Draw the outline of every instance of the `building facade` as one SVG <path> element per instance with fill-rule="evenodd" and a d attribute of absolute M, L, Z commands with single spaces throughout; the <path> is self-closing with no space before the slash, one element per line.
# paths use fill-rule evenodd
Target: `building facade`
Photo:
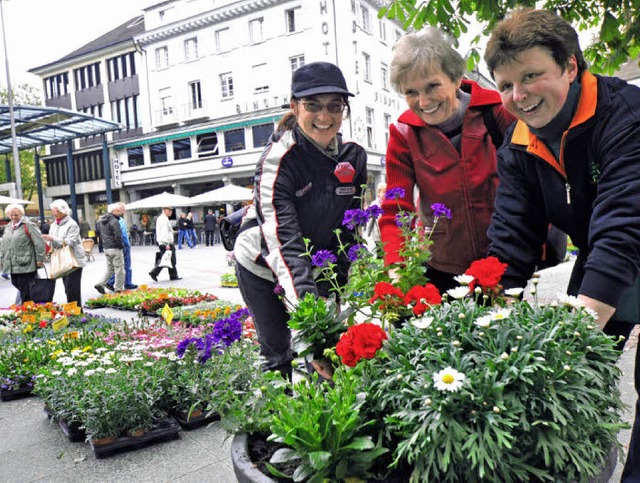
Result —
<path fill-rule="evenodd" d="M 126 203 L 164 191 L 193 196 L 229 183 L 251 187 L 255 164 L 277 122 L 286 111 L 289 102 L 291 73 L 308 62 L 327 61 L 340 66 L 355 97 L 350 100 L 351 113 L 343 123 L 343 137 L 356 140 L 368 151 L 371 188 L 383 179 L 388 128 L 403 109 L 404 101 L 390 88 L 389 71 L 392 45 L 403 33 L 400 24 L 376 16 L 383 2 L 372 0 L 167 0 L 145 9 L 144 13 L 56 62 L 30 70 L 43 79 L 45 104 L 89 113 L 121 123 L 124 128 L 109 137 L 109 157 L 114 192 Z M 105 192 L 100 144 L 90 138 L 75 144 L 76 191 L 83 196 L 84 212 L 90 221 Z M 67 197 L 65 146 L 52 146 L 44 160 L 49 184 L 47 197 Z"/>

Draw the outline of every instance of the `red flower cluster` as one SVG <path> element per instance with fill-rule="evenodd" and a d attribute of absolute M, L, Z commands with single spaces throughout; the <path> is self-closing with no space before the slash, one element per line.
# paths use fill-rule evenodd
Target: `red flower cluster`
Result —
<path fill-rule="evenodd" d="M 402 291 L 388 282 L 377 282 L 374 288 L 374 295 L 370 298 L 369 303 L 372 304 L 378 299 L 384 302 L 380 305 L 380 309 L 383 310 L 389 306 L 399 306 L 403 304 L 404 295 Z"/>
<path fill-rule="evenodd" d="M 475 280 L 470 284 L 470 288 L 473 290 L 476 283 L 484 288 L 491 289 L 496 289 L 498 286 L 502 276 L 507 268 L 507 264 L 500 262 L 498 258 L 492 256 L 480 260 L 474 261 L 464 274 L 473 276 Z"/>
<path fill-rule="evenodd" d="M 413 309 L 414 315 L 421 316 L 429 306 L 440 304 L 442 300 L 441 295 L 435 285 L 428 283 L 423 286 L 414 286 L 408 291 L 404 298 L 405 305 L 414 304 Z"/>
<path fill-rule="evenodd" d="M 336 353 L 341 357 L 342 363 L 350 367 L 354 367 L 361 359 L 372 359 L 376 353 L 382 346 L 383 340 L 388 338 L 386 332 L 378 325 L 371 323 L 364 323 L 352 326 L 341 336 L 336 346 Z"/>

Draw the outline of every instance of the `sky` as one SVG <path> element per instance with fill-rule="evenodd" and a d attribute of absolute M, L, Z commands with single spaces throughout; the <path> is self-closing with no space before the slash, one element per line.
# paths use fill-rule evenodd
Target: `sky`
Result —
<path fill-rule="evenodd" d="M 159 0 L 1 0 L 3 9 L 6 43 L 12 87 L 26 83 L 38 88 L 42 87 L 39 77 L 26 72 L 30 69 L 50 63 L 70 53 L 128 20 L 142 13 L 142 9 L 161 2 Z M 0 37 L 0 86 L 4 89 L 7 85 L 5 49 Z"/>

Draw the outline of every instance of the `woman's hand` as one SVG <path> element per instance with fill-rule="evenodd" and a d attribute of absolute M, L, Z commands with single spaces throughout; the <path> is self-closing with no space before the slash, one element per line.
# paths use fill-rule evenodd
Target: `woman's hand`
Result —
<path fill-rule="evenodd" d="M 42 236 L 43 240 L 50 242 L 53 240 L 53 236 L 47 234 L 43 234 Z"/>

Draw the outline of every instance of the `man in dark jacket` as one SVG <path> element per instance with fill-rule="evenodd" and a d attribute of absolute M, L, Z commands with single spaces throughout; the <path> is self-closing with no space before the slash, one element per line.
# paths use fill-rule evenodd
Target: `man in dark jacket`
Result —
<path fill-rule="evenodd" d="M 628 337 L 634 324 L 640 320 L 640 126 L 640 89 L 618 78 L 595 76 L 588 72 L 577 34 L 571 25 L 554 13 L 542 10 L 522 10 L 513 13 L 496 26 L 487 45 L 485 59 L 500 92 L 504 106 L 519 119 L 508 135 L 498 154 L 499 184 L 495 200 L 495 210 L 488 233 L 491 243 L 489 253 L 509 265 L 501 282 L 504 288 L 524 287 L 532 274 L 550 223 L 567 233 L 579 250 L 568 289 L 568 294 L 577 296 L 578 302 L 594 311 L 599 325 L 607 335 Z M 636 416 L 622 482 L 640 481 L 640 403 L 636 403 Z M 635 373 L 636 392 L 640 389 L 640 370 L 637 353 Z M 624 347 L 625 339 L 617 347 Z"/>
<path fill-rule="evenodd" d="M 124 290 L 125 272 L 122 234 L 119 219 L 123 213 L 123 209 L 119 203 L 115 203 L 108 206 L 108 213 L 100 218 L 101 237 L 104 249 L 107 266 L 107 270 L 100 283 L 95 285 L 95 289 L 103 295 L 105 292 L 105 288 L 111 276 L 115 275 L 113 288 L 115 292 Z"/>
<path fill-rule="evenodd" d="M 204 218 L 205 242 L 206 246 L 211 246 L 215 245 L 215 240 L 214 235 L 217 224 L 217 220 L 214 214 L 212 209 L 209 209 L 207 214 Z"/>

